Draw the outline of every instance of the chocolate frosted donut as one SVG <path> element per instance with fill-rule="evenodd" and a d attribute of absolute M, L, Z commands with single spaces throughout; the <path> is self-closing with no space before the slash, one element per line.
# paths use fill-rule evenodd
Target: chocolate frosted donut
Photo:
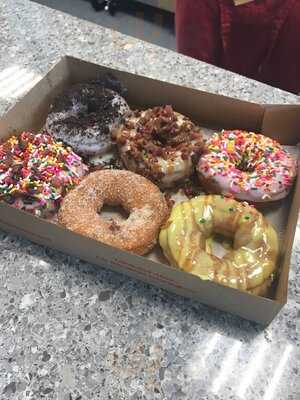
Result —
<path fill-rule="evenodd" d="M 61 96 L 57 97 L 51 107 L 51 111 L 47 118 L 46 125 L 46 130 L 56 138 L 61 140 L 68 145 L 72 147 L 74 151 L 84 156 L 90 156 L 103 154 L 110 150 L 112 146 L 111 137 L 111 131 L 122 121 L 122 117 L 126 115 L 129 111 L 129 106 L 123 97 L 113 90 L 105 87 L 101 83 L 97 83 L 76 84 L 69 89 Z"/>

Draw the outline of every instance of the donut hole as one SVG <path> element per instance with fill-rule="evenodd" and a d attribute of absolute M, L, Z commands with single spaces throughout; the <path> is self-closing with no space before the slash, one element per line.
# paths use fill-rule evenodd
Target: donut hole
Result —
<path fill-rule="evenodd" d="M 247 172 L 251 173 L 255 171 L 256 165 L 255 167 L 256 160 L 252 158 L 246 154 L 241 154 L 242 158 L 240 160 L 236 165 L 236 168 L 243 172 Z M 261 157 L 257 157 L 257 160 L 261 159 Z"/>
<path fill-rule="evenodd" d="M 213 255 L 221 259 L 228 253 L 233 250 L 233 238 L 228 236 L 223 235 L 218 233 L 214 233 L 212 237 L 208 239 L 208 245 L 210 248 Z"/>
<path fill-rule="evenodd" d="M 236 168 L 243 172 L 246 172 L 251 173 L 255 171 L 255 167 L 247 157 L 243 157 L 240 162 L 236 165 Z"/>
<path fill-rule="evenodd" d="M 243 172 L 251 173 L 255 171 L 254 167 L 252 167 L 246 164 L 240 163 L 241 164 L 237 165 L 237 169 L 238 169 Z"/>
<path fill-rule="evenodd" d="M 160 131 L 157 132 L 153 135 L 155 140 L 156 140 L 157 144 L 164 146 L 168 143 L 169 137 L 167 137 L 165 133 Z"/>
<path fill-rule="evenodd" d="M 104 204 L 102 208 L 98 211 L 98 213 L 103 219 L 111 221 L 120 222 L 127 220 L 130 214 L 127 210 L 126 210 L 120 205 L 118 205 Z"/>
<path fill-rule="evenodd" d="M 87 110 L 88 114 L 95 113 L 99 110 L 99 103 L 97 104 L 96 100 L 94 101 L 90 100 L 89 102 L 88 100 L 87 106 Z"/>

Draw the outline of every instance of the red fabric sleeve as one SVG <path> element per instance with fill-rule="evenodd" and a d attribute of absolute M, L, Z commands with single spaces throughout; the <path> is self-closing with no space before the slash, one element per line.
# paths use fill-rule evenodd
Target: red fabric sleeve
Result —
<path fill-rule="evenodd" d="M 222 67 L 249 77 L 296 93 L 300 93 L 300 81 L 297 73 L 300 69 L 300 0 L 258 0 L 235 7 L 232 0 L 177 0 L 176 21 L 176 26 L 178 50 L 184 54 Z"/>
<path fill-rule="evenodd" d="M 260 74 L 259 79 L 279 88 L 299 94 L 300 94 L 300 77 L 299 79 L 300 64 L 300 2 L 292 0 L 290 3 L 290 7 L 288 10 L 287 17 L 284 22 L 279 33 L 270 55 L 263 66 Z"/>
<path fill-rule="evenodd" d="M 219 65 L 220 61 L 221 49 L 220 24 L 220 20 L 218 0 L 177 0 L 176 5 L 176 25 L 177 47 L 179 52 L 184 54 L 215 65 Z"/>

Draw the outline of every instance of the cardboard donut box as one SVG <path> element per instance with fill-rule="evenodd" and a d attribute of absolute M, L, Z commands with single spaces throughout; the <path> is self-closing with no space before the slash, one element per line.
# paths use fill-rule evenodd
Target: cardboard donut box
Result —
<path fill-rule="evenodd" d="M 261 297 L 207 281 L 172 267 L 161 259 L 150 256 L 144 257 L 125 252 L 72 232 L 59 225 L 18 210 L 0 201 L 0 229 L 23 236 L 39 244 L 54 248 L 99 266 L 124 274 L 213 307 L 265 325 L 271 322 L 287 301 L 289 268 L 300 203 L 300 182 L 298 169 L 298 177 L 291 194 L 277 208 L 264 211 L 279 233 L 280 241 L 280 256 L 278 261 L 279 275 L 271 298 Z M 128 90 L 127 101 L 139 107 L 148 107 L 164 104 L 171 104 L 175 110 L 189 117 L 201 126 L 218 129 L 223 128 L 236 128 L 260 132 L 278 140 L 281 144 L 295 146 L 300 142 L 300 106 L 265 106 L 200 91 L 97 65 L 67 56 L 65 56 L 51 69 L 49 73 L 0 120 L 0 137 L 2 141 L 14 134 L 18 134 L 25 130 L 38 130 L 43 127 L 52 100 L 71 84 L 93 80 L 105 72 L 113 73 Z"/>

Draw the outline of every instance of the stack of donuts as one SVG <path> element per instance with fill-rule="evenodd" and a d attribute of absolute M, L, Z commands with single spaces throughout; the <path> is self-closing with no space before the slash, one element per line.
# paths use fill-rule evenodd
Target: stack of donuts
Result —
<path fill-rule="evenodd" d="M 169 105 L 162 105 L 147 109 L 131 110 L 124 96 L 125 90 L 115 78 L 109 77 L 98 81 L 78 84 L 71 87 L 53 101 L 43 129 L 40 133 L 24 132 L 0 144 L 0 199 L 15 207 L 45 219 L 57 214 L 58 223 L 73 231 L 126 251 L 141 255 L 148 254 L 158 241 L 169 265 L 207 280 L 257 294 L 265 294 L 275 274 L 279 250 L 277 233 L 257 208 L 282 201 L 290 192 L 296 175 L 297 161 L 276 141 L 260 134 L 241 130 L 223 130 L 205 140 L 200 127 Z M 232 239 L 232 244 L 222 257 L 215 254 L 212 244 L 215 234 Z M 108 219 L 100 215 L 104 205 L 120 206 L 129 214 L 126 220 L 115 217 Z M 184 189 L 184 201 L 175 201 L 176 194 Z"/>

